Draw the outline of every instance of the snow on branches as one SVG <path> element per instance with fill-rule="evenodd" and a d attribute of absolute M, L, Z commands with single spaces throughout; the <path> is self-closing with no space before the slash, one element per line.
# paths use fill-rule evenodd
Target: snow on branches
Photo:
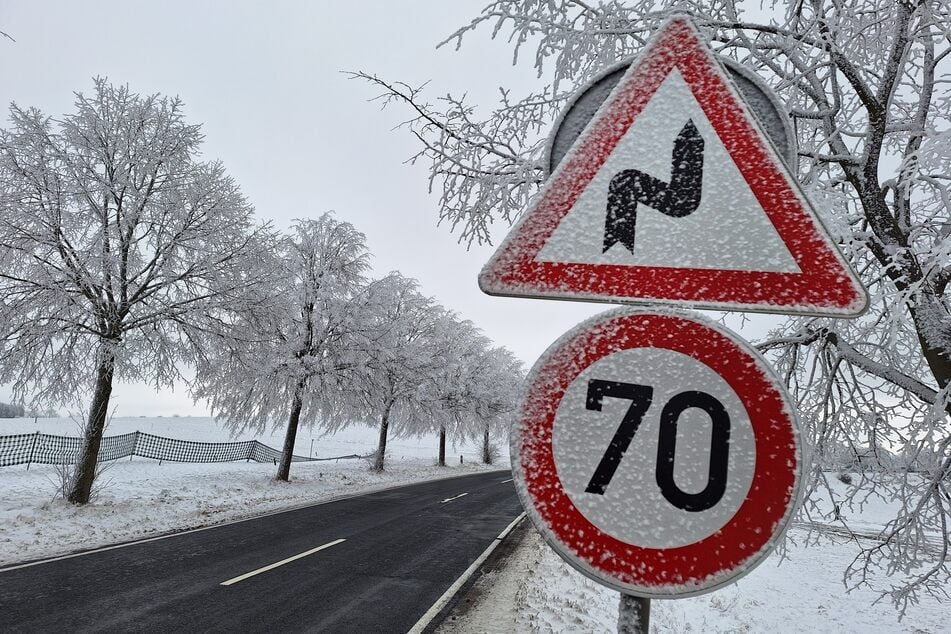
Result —
<path fill-rule="evenodd" d="M 515 406 L 504 383 L 518 382 L 519 373 L 510 366 L 487 364 L 481 357 L 489 354 L 490 342 L 469 322 L 465 322 L 420 293 L 416 281 L 396 273 L 372 281 L 365 278 L 369 256 L 362 233 L 328 213 L 315 220 L 299 220 L 277 249 L 272 267 L 279 272 L 264 302 L 268 309 L 235 327 L 249 334 L 240 348 L 223 347 L 203 361 L 193 394 L 208 401 L 215 415 L 237 429 L 287 425 L 283 456 L 276 478 L 287 481 L 298 427 L 316 426 L 331 432 L 359 422 L 379 426 L 380 438 L 373 468 L 384 469 L 387 441 L 392 427 L 401 435 L 420 435 L 447 428 L 453 437 L 477 437 L 489 424 L 496 433 L 495 419 Z M 513 371 L 501 380 L 496 374 Z"/>
<path fill-rule="evenodd" d="M 84 433 L 83 453 L 73 478 L 68 499 L 82 504 L 88 500 L 114 378 L 169 387 L 180 375 L 180 365 L 202 355 L 210 342 L 220 340 L 236 313 L 253 308 L 253 292 L 266 278 L 256 261 L 271 242 L 270 230 L 253 222 L 252 209 L 220 163 L 196 161 L 202 138 L 199 127 L 185 122 L 179 100 L 138 94 L 98 78 L 92 95 L 76 94 L 76 112 L 54 121 L 37 110 L 11 106 L 11 126 L 0 134 L 0 383 L 10 383 L 18 399 L 31 395 L 39 402 L 66 404 L 91 390 L 93 395 Z"/>
<path fill-rule="evenodd" d="M 501 416 L 513 407 L 509 386 L 520 379 L 518 364 L 492 363 L 491 343 L 474 328 L 420 293 L 416 282 L 395 273 L 376 281 L 367 279 L 370 255 L 362 232 L 329 214 L 299 221 L 284 236 L 253 220 L 253 209 L 220 163 L 197 161 L 202 139 L 200 127 L 186 122 L 180 101 L 157 95 L 144 96 L 96 79 L 93 95 L 76 94 L 76 112 L 55 120 L 36 110 L 11 106 L 11 126 L 0 133 L 0 381 L 11 384 L 17 401 L 31 397 L 36 404 L 72 404 L 91 394 L 81 456 L 70 481 L 69 500 L 82 504 L 89 500 L 114 380 L 147 382 L 159 390 L 184 380 L 183 367 L 194 368 L 193 397 L 207 400 L 214 413 L 236 429 L 288 424 L 278 479 L 287 480 L 299 425 L 319 425 L 329 430 L 362 421 L 382 427 L 376 468 L 383 469 L 386 435 L 391 424 L 403 434 L 427 433 L 445 424 L 453 437 L 475 438 L 489 429 L 495 434 Z"/>
<path fill-rule="evenodd" d="M 946 555 L 951 533 L 951 421 L 947 395 L 951 387 L 951 310 L 947 294 L 951 265 L 951 88 L 944 78 L 951 60 L 951 7 L 939 0 L 779 1 L 761 3 L 727 0 L 613 0 L 596 4 L 573 0 L 497 0 L 443 42 L 460 47 L 472 31 L 486 29 L 512 47 L 516 61 L 528 54 L 546 86 L 516 98 L 516 87 L 502 88 L 503 97 L 485 120 L 471 121 L 476 106 L 447 98 L 438 108 L 427 102 L 423 91 L 364 73 L 355 74 L 383 92 L 377 99 L 411 114 L 404 126 L 419 140 L 419 158 L 429 161 L 431 186 L 440 190 L 440 214 L 464 241 L 487 241 L 492 221 L 514 222 L 543 181 L 543 140 L 571 91 L 611 64 L 637 53 L 656 26 L 674 11 L 689 13 L 719 54 L 733 58 L 759 74 L 779 95 L 793 121 L 799 147 L 797 173 L 825 222 L 870 289 L 870 312 L 855 321 L 793 317 L 760 345 L 779 366 L 796 397 L 816 459 L 813 482 L 820 488 L 832 456 L 852 456 L 847 466 L 867 475 L 836 508 L 877 490 L 902 502 L 890 529 L 849 569 L 849 581 L 864 584 L 875 570 L 898 574 L 887 592 L 903 609 L 919 589 L 939 593 L 951 577 Z M 873 466 L 863 457 L 877 442 L 905 458 Z M 926 535 L 931 547 L 913 550 L 903 546 Z"/>

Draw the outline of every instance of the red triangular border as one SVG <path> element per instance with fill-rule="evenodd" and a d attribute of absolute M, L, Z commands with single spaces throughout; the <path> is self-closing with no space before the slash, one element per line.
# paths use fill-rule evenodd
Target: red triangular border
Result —
<path fill-rule="evenodd" d="M 686 18 L 676 16 L 663 25 L 647 48 L 620 81 L 548 181 L 538 199 L 508 235 L 479 275 L 481 290 L 492 295 L 630 303 L 675 303 L 707 308 L 853 316 L 863 313 L 868 302 L 865 290 L 837 250 L 795 180 L 786 169 L 692 23 Z M 677 67 L 722 142 L 802 272 L 790 273 L 545 262 L 534 259 L 673 68 Z"/>

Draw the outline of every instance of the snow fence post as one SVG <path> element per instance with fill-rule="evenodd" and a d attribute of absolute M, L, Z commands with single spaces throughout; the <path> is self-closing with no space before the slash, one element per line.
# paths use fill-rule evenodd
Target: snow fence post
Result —
<path fill-rule="evenodd" d="M 32 439 L 30 452 L 28 458 L 26 470 L 28 471 L 31 465 L 33 458 L 37 439 L 40 434 L 41 433 L 37 430 L 34 434 Z"/>
<path fill-rule="evenodd" d="M 621 593 L 620 595 L 618 625 L 617 630 L 618 634 L 649 634 L 650 610 L 650 599 L 646 598 L 637 597 Z"/>

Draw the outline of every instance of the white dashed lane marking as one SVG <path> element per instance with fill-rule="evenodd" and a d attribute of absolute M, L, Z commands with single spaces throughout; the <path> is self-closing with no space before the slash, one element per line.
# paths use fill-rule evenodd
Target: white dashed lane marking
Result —
<path fill-rule="evenodd" d="M 223 582 L 219 585 L 225 586 L 229 586 L 254 576 L 268 571 L 283 565 L 346 541 L 347 540 L 341 538 L 280 561 L 233 578 Z"/>

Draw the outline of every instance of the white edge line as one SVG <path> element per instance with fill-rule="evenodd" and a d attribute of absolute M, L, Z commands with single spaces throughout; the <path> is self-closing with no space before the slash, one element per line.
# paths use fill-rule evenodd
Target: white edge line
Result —
<path fill-rule="evenodd" d="M 330 542 L 293 556 L 252 571 L 238 576 L 218 584 L 224 586 L 229 586 L 249 578 L 302 558 L 338 544 L 347 540 L 342 538 Z"/>
<path fill-rule="evenodd" d="M 494 471 L 504 471 L 504 469 L 482 472 L 474 472 L 392 485 L 369 489 L 359 492 L 337 496 L 315 502 L 302 504 L 276 509 L 259 514 L 227 520 L 218 523 L 182 530 L 176 530 L 155 536 L 107 546 L 45 558 L 34 561 L 6 566 L 0 566 L 0 573 L 98 553 L 194 533 L 280 514 L 295 511 L 381 492 L 430 482 L 461 478 L 482 473 L 490 473 Z"/>
<path fill-rule="evenodd" d="M 421 634 L 430 623 L 447 604 L 495 549 L 516 526 L 520 522 L 527 516 L 523 511 L 519 516 L 514 519 L 493 541 L 487 548 L 463 573 L 429 609 L 408 632 L 408 634 Z"/>

